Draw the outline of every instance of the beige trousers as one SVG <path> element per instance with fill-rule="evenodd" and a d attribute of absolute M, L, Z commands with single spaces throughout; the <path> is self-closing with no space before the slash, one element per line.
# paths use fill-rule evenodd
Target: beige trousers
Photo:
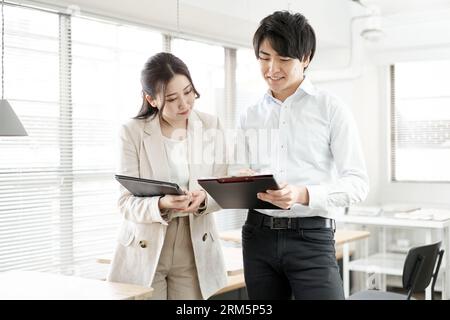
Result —
<path fill-rule="evenodd" d="M 169 222 L 163 246 L 152 285 L 153 290 L 152 299 L 157 300 L 185 300 L 203 299 L 200 289 L 191 238 L 188 216 L 175 218 Z"/>

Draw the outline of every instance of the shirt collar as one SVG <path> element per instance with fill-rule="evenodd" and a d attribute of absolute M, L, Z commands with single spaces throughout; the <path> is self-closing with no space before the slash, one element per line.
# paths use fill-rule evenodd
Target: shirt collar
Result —
<path fill-rule="evenodd" d="M 316 93 L 316 89 L 314 85 L 312 83 L 309 78 L 305 76 L 304 79 L 299 87 L 296 92 L 296 94 L 299 90 L 303 90 L 306 94 L 312 95 L 315 95 Z"/>
<path fill-rule="evenodd" d="M 286 99 L 286 100 L 291 99 L 295 97 L 299 97 L 305 94 L 311 95 L 315 95 L 316 93 L 316 89 L 315 87 L 309 79 L 309 78 L 305 76 L 303 80 L 299 86 L 293 94 Z M 272 93 L 270 89 L 268 89 L 265 95 L 265 98 L 273 101 L 277 103 L 277 104 L 281 104 L 282 102 L 274 97 L 273 97 Z"/>

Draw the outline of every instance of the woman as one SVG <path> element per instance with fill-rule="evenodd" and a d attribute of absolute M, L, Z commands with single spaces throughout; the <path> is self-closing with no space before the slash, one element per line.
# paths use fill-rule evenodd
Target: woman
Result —
<path fill-rule="evenodd" d="M 225 163 L 216 163 L 222 155 L 223 148 L 219 144 L 220 134 L 205 136 L 201 133 L 207 130 L 221 132 L 217 118 L 210 115 L 193 110 L 194 100 L 200 96 L 193 84 L 188 68 L 180 59 L 169 53 L 158 53 L 147 61 L 141 74 L 141 81 L 143 92 L 143 105 L 138 115 L 122 127 L 121 136 L 121 151 L 120 174 L 142 178 L 174 182 L 185 189 L 185 195 L 178 196 L 168 195 L 161 197 L 135 197 L 122 187 L 118 204 L 124 218 L 119 232 L 118 241 L 108 277 L 108 281 L 131 283 L 153 287 L 153 299 L 206 299 L 226 285 L 227 280 L 222 251 L 213 216 L 208 214 L 219 209 L 216 203 L 198 186 L 197 179 L 203 176 L 223 176 L 227 173 Z"/>

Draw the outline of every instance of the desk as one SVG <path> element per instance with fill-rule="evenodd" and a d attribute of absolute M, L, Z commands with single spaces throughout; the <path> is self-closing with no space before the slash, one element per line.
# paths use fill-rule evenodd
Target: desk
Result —
<path fill-rule="evenodd" d="M 426 231 L 425 232 L 425 239 L 426 243 L 432 243 L 432 236 L 431 231 L 436 230 L 440 232 L 440 238 L 443 244 L 445 251 L 441 267 L 443 279 L 442 300 L 449 299 L 450 287 L 450 220 L 436 221 L 438 220 L 422 220 L 412 219 L 396 218 L 393 213 L 390 214 L 384 214 L 377 216 L 369 216 L 353 215 L 349 214 L 336 217 L 336 221 L 342 223 L 362 225 L 371 225 L 383 227 L 393 227 L 408 229 L 414 228 Z M 431 290 L 429 286 L 426 291 L 426 297 L 428 300 L 431 296 Z M 383 250 L 385 252 L 386 241 L 383 238 L 380 243 Z M 385 233 L 384 228 L 383 229 L 383 234 Z"/>
<path fill-rule="evenodd" d="M 369 231 L 351 230 L 336 230 L 335 237 L 335 245 L 341 245 L 346 244 L 350 242 L 362 239 L 369 237 L 370 233 Z M 234 229 L 231 230 L 220 232 L 220 238 L 225 241 L 229 241 L 241 244 L 241 229 Z"/>
<path fill-rule="evenodd" d="M 109 282 L 98 280 L 87 279 L 78 277 L 31 271 L 8 271 L 0 273 L 0 300 L 126 300 L 138 300 L 150 298 L 153 290 L 152 288 L 128 284 Z"/>
<path fill-rule="evenodd" d="M 241 248 L 231 247 L 227 247 L 223 246 L 222 249 L 224 255 L 225 265 L 226 270 L 228 276 L 231 276 L 239 274 L 243 272 L 242 252 Z M 107 255 L 104 256 L 99 256 L 96 260 L 97 263 L 104 264 L 111 264 L 111 257 Z"/>
<path fill-rule="evenodd" d="M 215 295 L 227 292 L 245 287 L 245 282 L 243 273 L 242 250 L 241 248 L 222 246 L 228 278 L 228 282 L 227 286 L 218 291 Z M 343 272 L 344 292 L 348 298 L 350 282 L 349 281 L 350 277 L 348 266 L 350 252 L 349 248 L 349 244 L 354 241 L 368 238 L 371 233 L 367 231 L 347 230 L 337 230 L 335 234 L 335 239 L 336 245 L 342 245 L 343 249 Z M 220 233 L 220 238 L 225 241 L 230 241 L 241 245 L 241 229 L 234 229 L 232 230 L 224 231 Z M 97 258 L 97 262 L 109 264 L 111 260 L 109 256 Z"/>
<path fill-rule="evenodd" d="M 225 265 L 227 273 L 227 286 L 218 291 L 215 295 L 216 295 L 245 287 L 245 284 L 243 272 L 242 249 L 235 247 L 227 247 L 223 246 L 222 249 L 224 255 Z M 96 263 L 107 264 L 111 264 L 111 258 L 108 254 L 104 256 L 101 256 L 96 259 Z"/>
<path fill-rule="evenodd" d="M 354 241 L 365 239 L 369 237 L 370 233 L 369 231 L 349 230 L 336 230 L 335 237 L 335 245 L 342 245 L 343 251 L 343 277 L 344 291 L 345 297 L 348 297 L 350 292 L 350 271 L 348 267 L 349 261 L 350 250 L 349 249 L 349 244 Z M 221 239 L 225 241 L 229 241 L 241 244 L 241 229 L 234 229 L 232 230 L 220 232 Z"/>
<path fill-rule="evenodd" d="M 228 281 L 226 286 L 221 289 L 212 296 L 214 296 L 229 292 L 231 291 L 240 289 L 245 287 L 245 281 L 243 271 L 242 273 L 234 275 L 228 275 L 227 280 Z"/>

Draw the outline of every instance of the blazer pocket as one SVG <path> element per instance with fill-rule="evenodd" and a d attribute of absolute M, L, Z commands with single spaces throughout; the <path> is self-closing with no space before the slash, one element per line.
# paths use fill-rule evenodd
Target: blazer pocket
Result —
<path fill-rule="evenodd" d="M 135 237 L 134 227 L 128 223 L 124 223 L 121 227 L 119 231 L 118 238 L 117 237 L 118 242 L 124 246 L 130 246 L 133 241 Z"/>

